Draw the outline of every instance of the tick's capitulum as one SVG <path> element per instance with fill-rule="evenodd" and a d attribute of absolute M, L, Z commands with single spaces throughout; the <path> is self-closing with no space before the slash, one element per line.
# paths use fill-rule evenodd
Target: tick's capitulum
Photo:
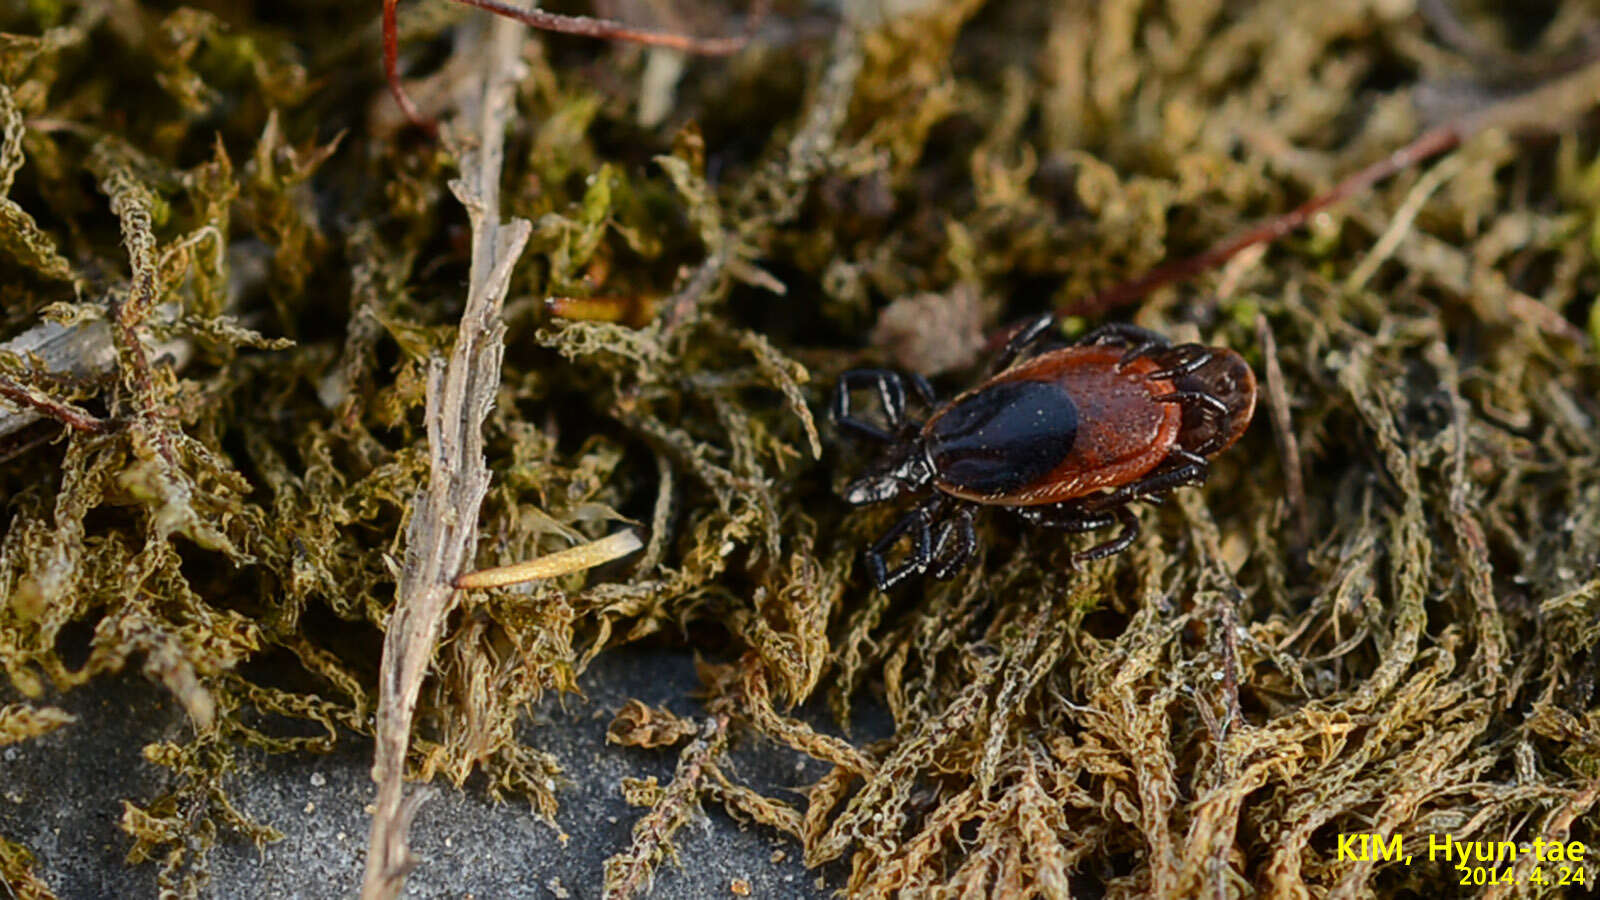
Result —
<path fill-rule="evenodd" d="M 1131 546 L 1140 529 L 1129 505 L 1135 501 L 1157 502 L 1177 487 L 1204 482 L 1210 457 L 1233 444 L 1249 425 L 1255 407 L 1256 378 L 1246 362 L 1232 350 L 1195 344 L 1172 345 L 1154 332 L 1126 325 L 1103 326 L 1067 347 L 1040 347 L 1055 321 L 1049 313 L 1027 323 L 1001 352 L 992 378 L 940 406 L 925 378 L 877 369 L 851 370 L 840 377 L 831 411 L 840 428 L 888 445 L 871 471 L 847 485 L 844 497 L 854 505 L 878 503 L 912 492 L 925 497 L 863 554 L 876 586 L 883 590 L 914 574 L 946 579 L 970 563 L 978 546 L 972 520 L 979 506 L 1003 506 L 1031 524 L 1073 532 L 1088 532 L 1121 523 L 1118 536 L 1071 557 L 1074 565 L 1110 556 Z M 887 428 L 859 418 L 852 411 L 852 390 L 860 385 L 875 388 Z M 907 534 L 912 545 L 903 563 L 889 570 L 884 556 Z M 925 424 L 907 419 L 908 393 L 933 411 Z"/>

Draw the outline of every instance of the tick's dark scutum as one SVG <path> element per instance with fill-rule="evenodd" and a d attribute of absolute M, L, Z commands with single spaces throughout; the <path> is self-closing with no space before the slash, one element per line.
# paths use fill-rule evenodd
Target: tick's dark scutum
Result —
<path fill-rule="evenodd" d="M 1070 396 L 1058 383 L 1047 381 L 1022 380 L 989 385 L 958 401 L 928 424 L 924 433 L 928 456 L 938 480 L 958 489 L 984 495 L 1000 495 L 1015 492 L 1044 478 L 1062 462 L 1071 450 L 1078 430 L 1078 411 Z"/>

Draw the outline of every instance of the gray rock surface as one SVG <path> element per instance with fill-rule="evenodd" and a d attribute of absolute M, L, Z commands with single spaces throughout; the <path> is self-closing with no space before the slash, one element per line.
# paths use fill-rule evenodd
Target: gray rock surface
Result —
<path fill-rule="evenodd" d="M 562 806 L 554 829 L 519 802 L 495 804 L 479 790 L 437 784 L 413 827 L 413 851 L 422 861 L 408 881 L 406 896 L 427 898 L 598 898 L 603 860 L 629 846 L 632 824 L 642 811 L 623 802 L 619 786 L 623 776 L 671 778 L 676 750 L 648 751 L 605 744 L 605 729 L 615 711 L 630 697 L 692 716 L 700 712 L 688 695 L 698 684 L 689 652 L 624 650 L 603 654 L 581 680 L 587 697 L 546 697 L 525 725 L 531 743 L 558 756 L 567 774 L 557 793 Z M 169 774 L 140 757 L 144 744 L 185 735 L 183 714 L 164 692 L 135 674 L 98 683 L 53 701 L 79 717 L 77 722 L 43 738 L 0 750 L 0 775 L 6 787 L 0 803 L 0 831 L 36 853 L 39 873 L 63 900 L 156 896 L 155 866 L 129 867 L 123 860 L 132 840 L 117 827 L 123 798 L 143 803 L 158 795 Z M 286 838 L 260 851 L 238 836 L 226 835 L 212 855 L 212 899 L 353 897 L 359 888 L 368 830 L 370 742 L 352 737 L 333 755 L 262 756 L 237 778 L 233 795 L 243 812 L 282 831 Z M 831 892 L 800 864 L 798 844 L 770 830 L 738 824 L 714 806 L 680 835 L 682 869 L 667 862 L 657 873 L 654 898 L 734 898 L 737 879 L 757 898 L 822 897 Z M 740 777 L 769 792 L 805 785 L 822 772 L 817 765 L 779 747 L 740 746 L 734 760 Z"/>

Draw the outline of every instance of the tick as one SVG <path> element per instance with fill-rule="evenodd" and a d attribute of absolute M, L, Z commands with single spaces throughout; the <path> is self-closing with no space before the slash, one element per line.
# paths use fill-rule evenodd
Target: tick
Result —
<path fill-rule="evenodd" d="M 1001 351 L 988 380 L 941 405 L 924 377 L 880 369 L 854 369 L 839 377 L 831 414 L 840 429 L 885 445 L 886 449 L 869 471 L 846 486 L 844 497 L 852 505 L 875 504 L 911 494 L 923 498 L 863 554 L 875 585 L 884 590 L 915 574 L 947 579 L 970 564 L 978 546 L 973 517 L 981 506 L 1002 506 L 1032 525 L 1079 533 L 1120 525 L 1117 536 L 1071 557 L 1074 566 L 1122 552 L 1138 537 L 1140 524 L 1129 506 L 1136 501 L 1161 502 L 1173 489 L 1205 482 L 1210 458 L 1234 443 L 1250 424 L 1256 400 L 1256 378 L 1247 363 L 1233 350 L 1190 343 L 1173 345 L 1154 332 L 1122 324 L 1107 325 L 1064 347 L 1044 341 L 1056 319 L 1048 313 L 1026 323 Z M 859 388 L 872 388 L 881 404 L 884 427 L 856 415 L 851 395 Z M 891 570 L 885 557 L 907 535 L 911 546 L 903 562 Z M 923 423 L 907 417 L 908 400 L 918 401 L 932 413 Z"/>

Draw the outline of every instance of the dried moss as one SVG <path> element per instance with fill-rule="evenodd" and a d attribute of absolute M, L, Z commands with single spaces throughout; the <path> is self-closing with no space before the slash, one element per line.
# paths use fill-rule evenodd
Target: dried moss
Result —
<path fill-rule="evenodd" d="M 1130 553 L 1070 572 L 1072 540 L 985 518 L 982 563 L 953 581 L 871 592 L 854 560 L 899 511 L 846 509 L 833 490 L 863 459 L 816 420 L 833 376 L 888 359 L 947 371 L 945 390 L 968 385 L 979 345 L 938 335 L 985 329 L 1101 290 L 1303 200 L 1412 137 L 1454 95 L 1472 102 L 1528 83 L 1532 62 L 1569 57 L 1587 21 L 1574 2 L 1514 47 L 1508 22 L 1467 3 L 1461 21 L 1430 21 L 1413 4 L 991 3 L 957 0 L 850 10 L 859 28 L 786 4 L 747 54 L 692 64 L 662 125 L 639 126 L 648 53 L 530 36 L 503 184 L 505 212 L 534 222 L 508 304 L 505 376 L 485 434 L 490 472 L 478 563 L 494 565 L 562 549 L 628 521 L 649 527 L 646 551 L 622 570 L 472 595 L 453 619 L 420 706 L 411 766 L 558 814 L 560 761 L 518 739 L 518 717 L 543 692 L 579 690 L 587 661 L 629 640 L 712 633 L 698 718 L 629 705 L 611 728 L 614 741 L 680 752 L 672 782 L 625 787 L 647 809 L 603 878 L 618 896 L 641 890 L 705 800 L 801 842 L 808 866 L 848 861 L 847 889 L 864 897 L 912 891 L 1157 894 L 1427 890 L 1447 866 L 1337 859 L 1339 832 L 1598 841 L 1593 810 L 1600 776 L 1600 480 L 1600 157 L 1591 121 L 1556 122 L 1536 141 L 1492 132 L 1317 219 L 1307 232 L 1149 299 L 1134 322 L 1236 348 L 1284 388 L 1202 489 L 1140 514 L 1146 531 Z M 0 471 L 7 517 L 0 549 L 0 661 L 17 692 L 36 699 L 135 664 L 173 692 L 195 725 L 189 741 L 147 747 L 146 758 L 179 774 L 174 794 L 127 800 L 133 859 L 161 859 L 163 887 L 193 895 L 205 881 L 204 852 L 222 833 L 273 837 L 232 807 L 221 784 L 245 751 L 320 752 L 371 728 L 378 635 L 391 616 L 404 523 L 428 469 L 424 401 L 429 361 L 451 346 L 469 261 L 464 218 L 444 191 L 457 163 L 443 147 L 397 129 L 379 78 L 374 3 L 280 12 L 272 25 L 184 9 L 35 3 L 0 16 L 0 233 L 7 395 L 93 417 L 107 427 L 36 435 Z M 798 801 L 743 785 L 724 757 L 735 739 L 825 762 L 829 771 Z M 44 314 L 99 341 L 100 362 L 70 371 L 26 343 Z M 73 725 L 40 705 L 3 714 L 10 741 Z M 440 4 L 404 12 L 406 47 L 465 18 Z M 0 866 L 13 889 L 46 897 L 21 847 L 5 841 Z M 851 715 L 871 697 L 889 710 L 891 735 L 853 738 Z M 441 109 L 471 63 L 450 60 L 417 93 Z M 547 297 L 595 301 L 633 311 L 583 320 L 553 314 Z"/>

